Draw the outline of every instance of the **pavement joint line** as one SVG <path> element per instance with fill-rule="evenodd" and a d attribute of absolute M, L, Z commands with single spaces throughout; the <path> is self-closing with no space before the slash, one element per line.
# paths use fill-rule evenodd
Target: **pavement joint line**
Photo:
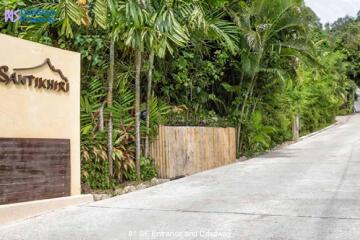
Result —
<path fill-rule="evenodd" d="M 302 218 L 319 219 L 340 220 L 351 220 L 360 221 L 360 217 L 340 217 L 322 216 L 300 215 L 294 215 L 276 214 L 256 213 L 242 212 L 212 211 L 204 211 L 196 210 L 166 209 L 160 209 L 138 208 L 123 208 L 117 207 L 95 206 L 79 206 L 82 208 L 98 208 L 107 209 L 128 210 L 142 211 L 165 212 L 171 212 L 190 213 L 194 213 L 215 214 L 222 214 L 243 215 L 250 216 L 271 217 L 281 217 Z"/>

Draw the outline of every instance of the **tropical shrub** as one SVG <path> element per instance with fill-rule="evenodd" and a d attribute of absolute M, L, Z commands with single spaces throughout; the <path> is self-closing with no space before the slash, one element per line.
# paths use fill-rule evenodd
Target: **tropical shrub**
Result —
<path fill-rule="evenodd" d="M 142 157 L 141 160 L 141 180 L 143 181 L 147 181 L 152 179 L 157 176 L 157 174 L 153 160 L 149 158 Z M 127 179 L 131 181 L 137 181 L 136 170 L 133 168 L 129 169 L 125 174 Z"/>

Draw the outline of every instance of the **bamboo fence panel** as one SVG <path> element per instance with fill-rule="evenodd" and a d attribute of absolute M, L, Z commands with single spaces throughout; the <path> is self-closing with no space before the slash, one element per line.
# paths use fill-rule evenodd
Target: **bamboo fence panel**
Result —
<path fill-rule="evenodd" d="M 233 163 L 236 161 L 236 132 L 235 128 L 222 128 L 200 127 L 185 127 L 159 126 L 159 132 L 157 137 L 150 147 L 150 156 L 155 160 L 155 164 L 160 178 L 172 178 L 189 175 L 199 172 Z"/>

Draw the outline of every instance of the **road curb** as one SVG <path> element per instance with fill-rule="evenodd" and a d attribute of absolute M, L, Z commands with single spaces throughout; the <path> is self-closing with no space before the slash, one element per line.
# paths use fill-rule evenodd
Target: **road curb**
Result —
<path fill-rule="evenodd" d="M 345 118 L 345 121 L 340 119 L 336 120 L 336 122 L 324 128 L 317 131 L 301 137 L 297 140 L 296 139 L 295 143 L 306 139 L 312 137 L 330 129 L 343 124 L 347 122 L 350 118 L 350 117 L 354 115 L 355 114 L 351 114 L 351 115 L 342 116 L 338 116 L 337 118 L 341 117 Z"/>
<path fill-rule="evenodd" d="M 295 142 L 301 141 L 314 136 L 319 134 L 332 128 L 339 125 L 339 122 L 337 122 L 335 123 L 330 125 L 324 128 L 317 131 L 301 137 L 297 140 Z"/>

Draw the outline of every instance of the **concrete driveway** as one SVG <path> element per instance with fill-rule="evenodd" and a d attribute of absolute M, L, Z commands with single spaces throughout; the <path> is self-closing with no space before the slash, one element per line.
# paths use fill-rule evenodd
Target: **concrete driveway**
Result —
<path fill-rule="evenodd" d="M 356 93 L 357 97 L 357 101 L 355 101 L 354 108 L 355 112 L 360 112 L 360 88 L 357 88 Z"/>
<path fill-rule="evenodd" d="M 38 240 L 57 240 L 164 239 L 209 239 L 262 240 L 266 239 L 281 240 L 304 239 L 308 240 L 339 239 L 360 239 L 360 115 L 353 115 L 347 121 L 321 133 L 279 150 L 251 160 L 209 171 L 189 177 L 111 199 L 81 206 L 65 209 L 0 227 L 0 239 L 9 240 L 21 239 Z"/>

